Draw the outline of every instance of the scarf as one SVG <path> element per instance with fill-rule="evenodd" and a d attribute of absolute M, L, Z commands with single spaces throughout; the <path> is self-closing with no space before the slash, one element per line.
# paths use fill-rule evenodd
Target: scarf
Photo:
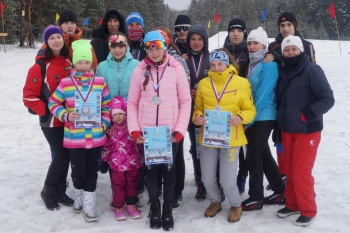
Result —
<path fill-rule="evenodd" d="M 143 29 L 138 27 L 131 27 L 127 29 L 127 34 L 128 38 L 132 41 L 138 41 L 136 42 L 142 41 L 143 37 Z"/>
<path fill-rule="evenodd" d="M 264 59 L 265 55 L 268 51 L 267 49 L 263 49 L 261 50 L 256 52 L 250 53 L 249 54 L 250 62 L 253 66 L 260 62 L 260 61 Z"/>

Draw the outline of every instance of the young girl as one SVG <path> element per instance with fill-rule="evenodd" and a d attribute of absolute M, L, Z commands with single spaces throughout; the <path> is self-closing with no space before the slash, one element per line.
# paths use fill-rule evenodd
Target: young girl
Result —
<path fill-rule="evenodd" d="M 136 143 L 141 144 L 146 141 L 141 132 L 144 127 L 166 126 L 170 126 L 172 135 L 171 139 L 173 151 L 172 150 L 173 161 L 176 161 L 177 144 L 182 140 L 187 128 L 191 109 L 191 100 L 188 82 L 183 66 L 172 57 L 165 52 L 166 46 L 164 37 L 157 31 L 152 31 L 146 34 L 144 41 L 147 54 L 146 58 L 142 61 L 134 71 L 131 78 L 129 94 L 128 95 L 128 129 Z M 166 164 L 154 164 L 146 166 L 146 174 L 147 186 L 151 205 L 150 208 L 150 227 L 158 230 L 161 226 L 165 230 L 172 230 L 174 226 L 172 214 L 172 205 L 174 197 L 175 183 L 175 169 L 172 163 Z M 158 195 L 159 172 L 163 177 L 164 185 L 163 200 L 164 198 L 162 218 L 161 216 L 160 203 Z"/>
<path fill-rule="evenodd" d="M 126 103 L 123 97 L 117 96 L 110 101 L 109 108 L 112 121 L 113 121 L 112 126 L 110 130 L 108 143 L 104 147 L 102 155 L 102 161 L 107 162 L 108 160 L 111 173 L 111 180 L 113 192 L 113 200 L 112 204 L 115 208 L 115 216 L 118 221 L 125 220 L 126 216 L 124 210 L 124 206 L 126 202 L 126 211 L 132 219 L 137 219 L 141 218 L 140 210 L 136 206 L 138 199 L 138 192 L 137 188 L 140 178 L 140 173 L 139 169 L 142 165 L 141 157 L 136 144 L 130 136 L 127 129 L 127 122 L 126 118 L 127 108 Z"/>
<path fill-rule="evenodd" d="M 96 197 L 95 189 L 96 189 L 97 174 L 102 147 L 106 141 L 104 130 L 108 128 L 110 124 L 108 105 L 110 101 L 108 90 L 103 78 L 101 77 L 95 77 L 91 69 L 92 55 L 91 50 L 91 46 L 86 40 L 78 40 L 72 43 L 74 70 L 71 71 L 71 75 L 63 79 L 56 90 L 50 98 L 48 105 L 51 111 L 60 121 L 65 122 L 64 137 L 64 147 L 68 148 L 71 162 L 72 174 L 71 174 L 76 195 L 73 207 L 73 212 L 79 213 L 83 208 L 84 216 L 86 221 L 98 221 L 95 211 Z"/>
<path fill-rule="evenodd" d="M 219 50 L 215 50 L 209 55 L 210 67 L 209 76 L 204 79 L 199 83 L 196 95 L 194 111 L 192 119 L 195 124 L 202 126 L 198 138 L 198 142 L 200 145 L 201 156 L 200 163 L 203 183 L 208 193 L 211 204 L 205 211 L 204 217 L 214 217 L 221 209 L 221 199 L 220 192 L 217 185 L 217 165 L 220 160 L 220 182 L 229 201 L 231 207 L 228 216 L 228 222 L 239 222 L 242 213 L 241 198 L 236 184 L 237 178 L 237 170 L 239 150 L 241 146 L 247 144 L 247 140 L 244 133 L 243 124 L 247 124 L 253 120 L 256 112 L 251 96 L 250 86 L 248 80 L 239 76 L 237 70 L 231 58 L 231 65 L 228 53 Z M 232 118 L 228 121 L 228 125 L 231 129 L 229 148 L 225 148 L 213 146 L 207 146 L 203 145 L 203 137 L 204 125 L 207 121 L 204 117 L 204 110 L 213 110 L 215 109 L 219 114 L 221 110 L 231 112 Z"/>
<path fill-rule="evenodd" d="M 41 196 L 47 209 L 52 210 L 56 210 L 60 208 L 58 202 L 68 206 L 72 206 L 74 202 L 71 198 L 66 195 L 66 181 L 70 160 L 69 151 L 63 147 L 63 138 L 64 130 L 63 123 L 52 115 L 47 106 L 48 100 L 57 87 L 59 82 L 68 75 L 72 65 L 69 56 L 69 50 L 65 44 L 62 31 L 56 26 L 51 25 L 44 29 L 43 35 L 46 48 L 43 55 L 36 56 L 36 64 L 32 66 L 28 72 L 27 80 L 23 89 L 23 101 L 25 106 L 31 111 L 38 115 L 40 120 L 40 126 L 54 156 L 51 164 L 48 170 Z"/>

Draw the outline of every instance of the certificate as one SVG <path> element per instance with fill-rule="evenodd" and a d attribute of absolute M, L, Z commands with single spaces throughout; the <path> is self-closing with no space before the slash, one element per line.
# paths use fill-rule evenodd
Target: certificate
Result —
<path fill-rule="evenodd" d="M 80 117 L 75 119 L 75 128 L 99 128 L 101 124 L 101 93 L 90 92 L 86 101 L 84 101 L 80 94 L 77 92 L 75 94 L 75 110 L 78 114 L 79 112 Z M 83 97 L 84 96 L 88 96 L 86 92 L 82 92 Z"/>
<path fill-rule="evenodd" d="M 145 164 L 148 165 L 154 164 L 169 163 L 173 163 L 172 148 L 171 135 L 171 131 L 170 126 L 159 126 L 157 127 L 144 127 L 142 130 L 144 139 L 145 137 L 144 148 Z"/>
<path fill-rule="evenodd" d="M 204 128 L 203 133 L 203 145 L 224 148 L 229 148 L 230 146 L 231 128 L 228 124 L 228 122 L 231 118 L 232 117 L 232 113 L 227 111 L 211 110 L 205 110 L 204 113 L 204 117 L 206 121 L 205 125 L 202 127 Z"/>

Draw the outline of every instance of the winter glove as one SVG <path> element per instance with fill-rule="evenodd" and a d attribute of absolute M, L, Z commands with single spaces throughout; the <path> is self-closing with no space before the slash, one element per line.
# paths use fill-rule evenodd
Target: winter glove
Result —
<path fill-rule="evenodd" d="M 108 173 L 107 172 L 109 167 L 109 163 L 107 162 L 101 162 L 100 169 L 99 169 L 102 174 Z"/>
<path fill-rule="evenodd" d="M 137 139 L 141 137 L 142 137 L 142 132 L 140 131 L 133 131 L 131 134 L 131 136 L 136 143 L 136 141 Z"/>

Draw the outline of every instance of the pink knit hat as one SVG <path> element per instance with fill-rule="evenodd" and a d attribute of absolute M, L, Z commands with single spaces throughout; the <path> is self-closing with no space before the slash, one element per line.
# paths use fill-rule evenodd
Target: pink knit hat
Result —
<path fill-rule="evenodd" d="M 116 96 L 110 101 L 109 106 L 111 116 L 112 116 L 117 113 L 120 113 L 127 114 L 127 107 L 126 102 L 124 98 L 120 96 Z"/>

